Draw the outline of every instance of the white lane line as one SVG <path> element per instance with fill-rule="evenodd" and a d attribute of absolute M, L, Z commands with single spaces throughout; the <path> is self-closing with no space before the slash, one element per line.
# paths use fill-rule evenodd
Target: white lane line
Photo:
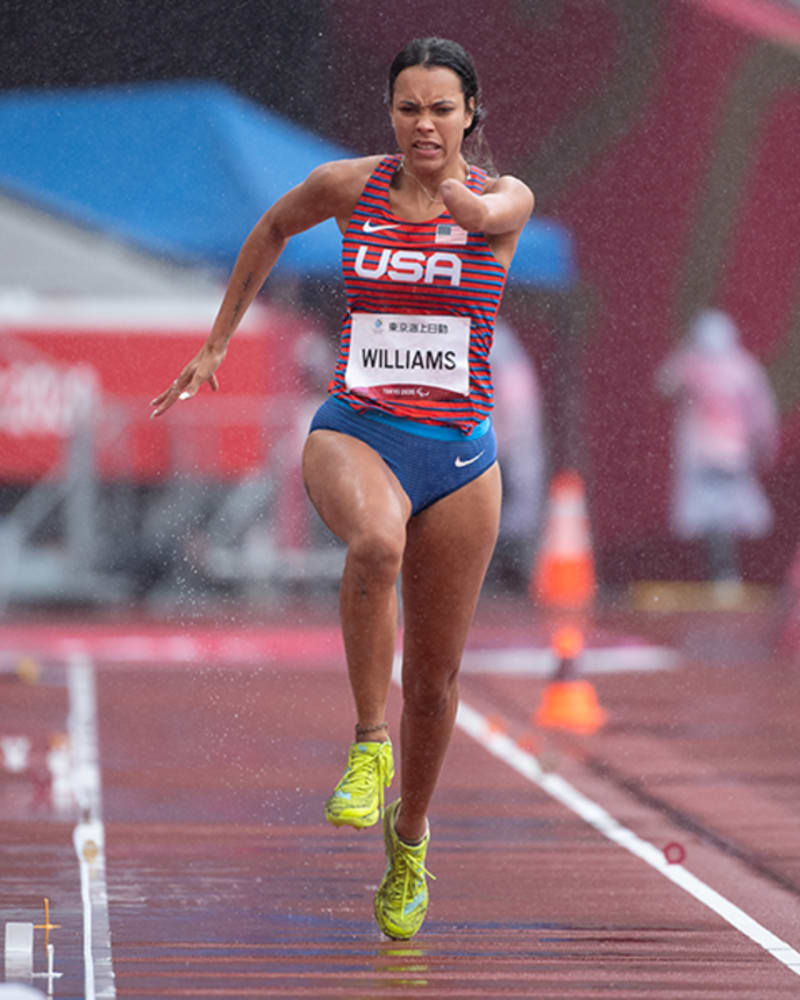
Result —
<path fill-rule="evenodd" d="M 79 862 L 83 911 L 83 935 L 85 1000 L 113 1000 L 116 995 L 111 949 L 105 857 L 105 837 L 101 814 L 101 788 L 94 665 L 86 654 L 76 652 L 70 655 L 67 666 L 69 701 L 68 727 L 71 750 L 72 787 L 80 818 L 73 834 L 73 842 Z"/>
<path fill-rule="evenodd" d="M 647 863 L 665 877 L 683 889 L 765 950 L 794 973 L 800 976 L 800 953 L 715 890 L 680 865 L 668 863 L 662 851 L 621 824 L 603 808 L 575 788 L 559 775 L 544 771 L 535 757 L 515 744 L 508 736 L 492 730 L 488 721 L 483 715 L 462 701 L 458 708 L 457 725 L 487 750 L 580 817 L 606 837 Z"/>

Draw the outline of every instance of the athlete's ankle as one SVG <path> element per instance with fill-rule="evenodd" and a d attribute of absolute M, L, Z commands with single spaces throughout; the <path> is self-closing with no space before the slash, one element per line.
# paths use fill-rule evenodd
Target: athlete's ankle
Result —
<path fill-rule="evenodd" d="M 425 839 L 428 832 L 428 826 L 427 819 L 423 819 L 421 828 L 419 822 L 406 826 L 401 810 L 402 805 L 395 818 L 394 829 L 395 834 L 401 842 L 408 846 L 413 847 L 419 846 Z"/>
<path fill-rule="evenodd" d="M 380 723 L 369 723 L 365 724 L 357 723 L 355 727 L 355 742 L 386 742 L 389 738 L 388 725 L 385 721 Z"/>

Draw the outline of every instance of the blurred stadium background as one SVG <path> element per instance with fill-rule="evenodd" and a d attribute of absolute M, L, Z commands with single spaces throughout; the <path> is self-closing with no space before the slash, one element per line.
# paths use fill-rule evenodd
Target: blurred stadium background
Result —
<path fill-rule="evenodd" d="M 342 309 L 336 231 L 326 226 L 295 242 L 235 341 L 222 373 L 223 390 L 151 424 L 148 405 L 204 339 L 238 247 L 269 201 L 325 158 L 392 149 L 383 91 L 386 67 L 400 44 L 416 34 L 456 36 L 476 57 L 489 114 L 486 132 L 499 169 L 520 175 L 537 194 L 537 212 L 513 268 L 503 312 L 538 368 L 544 403 L 547 470 L 575 465 L 586 485 L 598 579 L 608 595 L 628 594 L 641 580 L 692 581 L 705 576 L 704 553 L 671 535 L 668 516 L 671 411 L 653 392 L 653 374 L 696 310 L 710 304 L 729 311 L 742 330 L 744 343 L 767 367 L 781 407 L 781 451 L 766 484 L 777 518 L 770 538 L 744 546 L 743 567 L 747 583 L 781 587 L 798 543 L 797 497 L 800 493 L 800 201 L 800 5 L 776 0 L 511 0 L 486 7 L 471 0 L 364 5 L 343 0 L 281 2 L 92 4 L 12 0 L 0 9 L 0 459 L 0 608 L 72 603 L 182 610 L 332 591 L 342 554 L 313 517 L 299 478 L 300 448 L 311 410 L 324 391 Z M 524 588 L 529 565 L 493 574 L 491 586 Z"/>

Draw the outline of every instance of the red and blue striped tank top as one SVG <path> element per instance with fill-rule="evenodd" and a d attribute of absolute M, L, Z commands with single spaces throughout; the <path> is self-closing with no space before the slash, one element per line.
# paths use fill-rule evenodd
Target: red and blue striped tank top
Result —
<path fill-rule="evenodd" d="M 468 434 L 489 415 L 492 405 L 492 385 L 489 358 L 495 320 L 508 272 L 496 259 L 483 233 L 464 233 L 447 212 L 430 221 L 410 222 L 392 213 L 388 187 L 403 158 L 398 154 L 384 157 L 368 180 L 343 237 L 342 262 L 347 303 L 336 366 L 328 391 L 357 410 L 370 409 L 432 425 L 456 427 Z M 487 173 L 472 165 L 465 184 L 477 194 L 483 190 Z M 369 378 L 370 364 L 377 373 Z"/>

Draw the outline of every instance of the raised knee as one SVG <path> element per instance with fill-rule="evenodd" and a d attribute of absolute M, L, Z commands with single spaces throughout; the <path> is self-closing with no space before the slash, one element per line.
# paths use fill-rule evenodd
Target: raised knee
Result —
<path fill-rule="evenodd" d="M 371 531 L 360 535 L 349 544 L 347 556 L 348 563 L 362 580 L 386 584 L 393 584 L 399 575 L 402 563 L 403 547 L 402 539 L 396 538 L 387 532 Z"/>

